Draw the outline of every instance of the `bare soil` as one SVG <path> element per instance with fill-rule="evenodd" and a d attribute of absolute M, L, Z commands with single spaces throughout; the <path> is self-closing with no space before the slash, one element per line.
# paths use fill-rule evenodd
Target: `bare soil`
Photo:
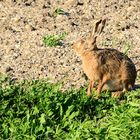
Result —
<path fill-rule="evenodd" d="M 48 78 L 52 82 L 56 82 L 60 81 L 64 83 L 65 90 L 74 86 L 78 88 L 86 83 L 85 77 L 83 71 L 81 67 L 81 61 L 75 54 L 71 48 L 71 44 L 76 41 L 82 37 L 87 36 L 92 29 L 95 21 L 101 17 L 107 18 L 107 23 L 103 33 L 98 39 L 98 47 L 112 47 L 117 49 L 123 52 L 130 46 L 130 50 L 128 52 L 128 56 L 133 60 L 138 70 L 140 67 L 140 0 L 99 0 L 101 1 L 93 0 L 0 0 L 0 71 L 9 75 L 13 78 L 18 80 L 27 79 L 31 79 Z M 56 34 L 60 34 L 64 32 L 68 33 L 63 41 L 63 46 L 50 47 L 43 44 L 43 37 L 47 35 Z M 64 13 L 59 15 L 54 16 L 54 11 L 58 8 L 64 9 Z M 139 83 L 139 77 L 136 82 Z"/>

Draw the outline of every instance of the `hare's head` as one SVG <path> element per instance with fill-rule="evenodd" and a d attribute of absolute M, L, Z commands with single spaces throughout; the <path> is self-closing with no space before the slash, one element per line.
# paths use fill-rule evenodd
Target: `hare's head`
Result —
<path fill-rule="evenodd" d="M 92 32 L 91 31 L 90 36 L 85 39 L 81 39 L 72 45 L 72 47 L 78 55 L 82 55 L 82 53 L 86 52 L 84 51 L 89 51 L 98 49 L 96 44 L 96 40 L 99 35 L 100 35 L 103 30 L 105 25 L 106 19 L 99 19 L 101 20 L 97 21 Z"/>
<path fill-rule="evenodd" d="M 77 54 L 77 55 L 82 56 L 80 55 L 84 54 L 84 52 L 91 51 L 92 49 L 90 46 L 91 43 L 93 45 L 91 46 L 95 46 L 94 49 L 96 46 L 96 38 L 95 36 L 94 41 L 92 38 L 92 43 L 90 39 L 91 38 L 84 39 L 86 40 L 82 39 L 81 39 L 72 45 L 72 47 Z"/>
<path fill-rule="evenodd" d="M 85 40 L 81 39 L 72 45 L 72 49 L 74 49 L 74 51 L 75 51 L 77 55 L 81 56 L 82 54 L 83 52 L 84 54 L 85 48 Z"/>

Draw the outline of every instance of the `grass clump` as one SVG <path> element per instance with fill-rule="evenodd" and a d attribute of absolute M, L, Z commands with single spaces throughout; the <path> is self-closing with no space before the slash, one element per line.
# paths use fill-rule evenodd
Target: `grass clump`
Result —
<path fill-rule="evenodd" d="M 12 139 L 41 140 L 46 139 L 55 140 L 59 140 L 63 139 L 68 140 L 115 140 L 124 140 L 131 139 L 136 140 L 140 139 L 140 103 L 139 94 L 140 90 L 135 91 L 127 93 L 127 98 L 120 101 L 116 99 L 112 99 L 107 93 L 102 99 L 92 99 L 86 96 L 85 92 L 86 92 L 85 88 L 81 88 L 80 90 L 75 90 L 67 91 L 63 94 L 60 90 L 60 84 L 50 84 L 45 81 L 41 80 L 27 81 L 23 81 L 20 83 L 15 83 L 10 80 L 3 78 L 0 84 L 0 139 Z"/>
<path fill-rule="evenodd" d="M 124 54 L 127 55 L 128 55 L 128 52 L 133 48 L 133 44 L 127 41 L 125 41 L 124 44 Z"/>
<path fill-rule="evenodd" d="M 59 35 L 48 35 L 43 38 L 43 43 L 48 46 L 50 47 L 55 46 L 62 46 L 63 45 L 62 41 L 65 37 L 67 33 L 65 32 L 64 32 Z"/>
<path fill-rule="evenodd" d="M 56 17 L 59 15 L 61 15 L 65 14 L 65 11 L 61 8 L 56 8 L 54 12 L 53 11 L 53 16 Z"/>

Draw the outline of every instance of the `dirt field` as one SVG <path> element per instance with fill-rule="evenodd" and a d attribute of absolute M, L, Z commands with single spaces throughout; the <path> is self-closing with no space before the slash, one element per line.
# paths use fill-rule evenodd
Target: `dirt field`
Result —
<path fill-rule="evenodd" d="M 98 19 L 103 17 L 107 19 L 107 23 L 103 33 L 98 39 L 98 45 L 101 47 L 112 47 L 117 49 L 123 52 L 130 46 L 130 50 L 128 51 L 128 55 L 136 64 L 137 69 L 140 68 L 140 0 L 99 0 L 101 1 L 93 0 L 25 0 L 0 0 L 0 71 L 9 75 L 18 80 L 26 79 L 49 78 L 50 81 L 55 82 L 60 81 L 64 81 L 65 87 L 66 89 L 72 86 L 76 86 L 77 88 L 85 84 L 85 78 L 83 72 L 81 68 L 81 62 L 80 60 L 71 49 L 71 44 L 80 38 L 89 34 L 93 27 L 93 23 Z M 51 48 L 43 44 L 43 37 L 47 35 L 56 34 L 60 34 L 64 32 L 68 33 L 63 41 L 64 45 L 63 46 L 51 47 Z M 63 9 L 64 13 L 54 16 L 54 11 L 59 8 Z M 137 79 L 137 84 L 139 81 Z"/>

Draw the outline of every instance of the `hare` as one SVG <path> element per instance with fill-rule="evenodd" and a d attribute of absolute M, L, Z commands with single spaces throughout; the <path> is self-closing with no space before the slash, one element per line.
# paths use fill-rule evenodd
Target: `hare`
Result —
<path fill-rule="evenodd" d="M 100 35 L 104 28 L 106 21 L 106 19 L 100 19 L 100 20 L 96 22 L 94 29 L 91 33 L 90 36 L 85 39 L 81 39 L 72 45 L 72 47 L 76 53 L 76 54 L 80 56 L 82 61 L 82 65 L 84 72 L 87 76 L 89 80 L 89 83 L 87 93 L 88 96 L 91 95 L 92 90 L 95 82 L 97 81 L 98 83 L 96 92 L 99 98 L 100 96 L 101 91 L 109 89 L 112 92 L 116 92 L 117 95 L 111 95 L 116 96 L 120 96 L 130 89 L 133 89 L 134 87 L 135 82 L 137 74 L 135 65 L 129 57 L 115 49 L 108 48 L 104 48 L 102 49 L 97 47 L 96 42 L 97 37 Z"/>

